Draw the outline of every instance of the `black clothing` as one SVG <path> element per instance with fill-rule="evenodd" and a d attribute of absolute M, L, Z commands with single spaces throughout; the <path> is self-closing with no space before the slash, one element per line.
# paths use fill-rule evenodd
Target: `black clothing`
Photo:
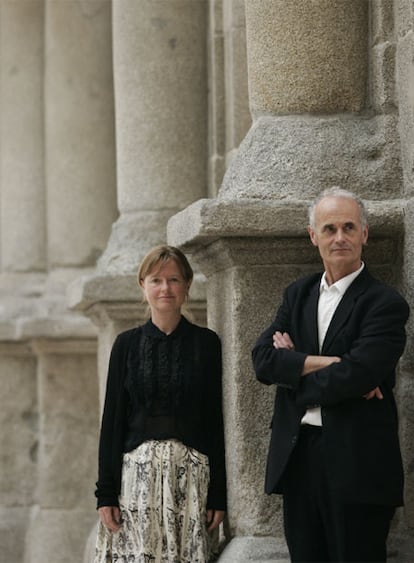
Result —
<path fill-rule="evenodd" d="M 299 435 L 298 442 L 289 461 L 285 481 L 283 502 L 285 534 L 292 563 L 320 563 L 328 561 L 366 563 L 371 562 L 386 563 L 386 541 L 395 508 L 391 506 L 384 506 L 361 504 L 348 504 L 335 500 L 329 489 L 329 472 L 323 452 L 323 444 L 322 427 L 302 425 Z"/>
<path fill-rule="evenodd" d="M 267 493 L 284 493 L 283 478 L 289 459 L 297 442 L 302 418 L 307 408 L 320 404 L 323 427 L 323 450 L 329 469 L 329 477 L 337 498 L 350 503 L 398 506 L 403 504 L 403 471 L 398 434 L 398 417 L 393 391 L 396 365 L 403 352 L 406 340 L 405 326 L 409 313 L 408 303 L 395 290 L 374 279 L 365 267 L 346 291 L 331 320 L 322 346 L 321 355 L 341 357 L 341 361 L 302 377 L 303 364 L 307 355 L 319 355 L 317 316 L 320 282 L 322 274 L 312 274 L 293 283 L 285 291 L 282 303 L 272 324 L 259 338 L 253 350 L 253 362 L 258 380 L 268 385 L 277 384 L 266 474 L 265 489 Z M 296 350 L 274 349 L 272 337 L 275 331 L 288 332 L 294 343 Z M 382 389 L 383 399 L 366 400 L 363 396 L 378 386 Z"/>
<path fill-rule="evenodd" d="M 391 518 L 395 508 L 403 503 L 403 471 L 398 434 L 398 415 L 393 393 L 396 366 L 406 343 L 405 325 L 409 314 L 408 304 L 396 291 L 375 279 L 364 268 L 346 290 L 334 313 L 319 353 L 318 330 L 318 305 L 321 274 L 312 274 L 293 283 L 285 291 L 282 303 L 272 324 L 259 338 L 253 350 L 253 360 L 258 380 L 267 385 L 277 384 L 267 465 L 265 489 L 267 493 L 283 493 L 286 537 L 292 561 L 385 561 L 386 540 Z M 339 356 L 342 361 L 302 376 L 306 355 Z M 317 405 L 321 407 L 322 427 L 316 430 L 301 427 L 301 421 L 307 409 Z M 294 344 L 294 350 L 273 347 L 273 334 L 277 331 L 288 332 Z M 363 396 L 379 386 L 384 398 L 368 400 Z"/>
<path fill-rule="evenodd" d="M 171 334 L 167 335 L 161 331 L 149 320 L 146 324 L 122 333 L 116 338 L 111 352 L 99 448 L 99 474 L 96 492 L 98 506 L 117 506 L 120 489 L 123 453 L 134 449 L 146 440 L 176 439 L 208 456 L 210 467 L 210 481 L 207 508 L 226 510 L 226 484 L 224 450 L 224 437 L 222 409 L 221 366 L 221 345 L 218 337 L 213 331 L 193 324 L 183 317 L 178 326 Z"/>

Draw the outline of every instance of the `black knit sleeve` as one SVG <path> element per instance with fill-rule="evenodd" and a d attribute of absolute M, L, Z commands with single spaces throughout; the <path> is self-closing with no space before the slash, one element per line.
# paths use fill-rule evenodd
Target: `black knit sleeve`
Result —
<path fill-rule="evenodd" d="M 112 348 L 109 363 L 105 398 L 99 442 L 98 471 L 98 479 L 96 486 L 97 507 L 106 506 L 118 506 L 120 459 L 122 452 L 121 440 L 117 436 L 117 430 L 120 426 L 119 415 L 119 405 L 125 392 L 123 384 L 125 376 L 126 354 L 126 332 L 116 338 Z"/>
<path fill-rule="evenodd" d="M 212 330 L 205 333 L 206 340 L 206 344 L 203 348 L 205 361 L 204 366 L 206 370 L 206 377 L 208 378 L 206 407 L 207 405 L 207 429 L 209 440 L 210 483 L 207 502 L 207 508 L 219 510 L 226 510 L 227 498 L 226 487 L 225 451 L 224 434 L 222 388 L 222 363 L 221 344 L 217 335 Z"/>

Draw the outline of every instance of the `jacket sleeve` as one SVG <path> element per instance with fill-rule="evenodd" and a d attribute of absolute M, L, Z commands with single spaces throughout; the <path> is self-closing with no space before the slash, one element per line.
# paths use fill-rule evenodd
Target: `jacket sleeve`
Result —
<path fill-rule="evenodd" d="M 273 345 L 273 336 L 276 331 L 291 333 L 292 304 L 293 296 L 289 295 L 289 288 L 285 291 L 282 303 L 278 310 L 274 321 L 259 337 L 253 349 L 252 354 L 253 364 L 257 379 L 261 382 L 267 385 L 275 384 L 294 390 L 298 388 L 300 381 L 306 354 L 290 350 L 282 349 L 276 349 Z"/>
<path fill-rule="evenodd" d="M 207 502 L 207 508 L 219 510 L 226 510 L 227 499 L 226 496 L 226 478 L 224 433 L 222 393 L 222 363 L 221 344 L 217 335 L 213 332 L 209 330 L 209 344 L 206 348 L 208 355 L 208 371 L 207 375 L 209 383 L 207 389 L 206 413 L 207 421 L 207 430 L 209 438 L 209 451 L 210 481 Z"/>
<path fill-rule="evenodd" d="M 98 480 L 96 484 L 95 496 L 97 497 L 97 507 L 106 506 L 118 506 L 118 490 L 116 460 L 117 452 L 115 451 L 117 447 L 115 438 L 116 418 L 117 406 L 121 392 L 123 392 L 121 383 L 123 380 L 122 374 L 125 343 L 122 335 L 118 335 L 112 347 L 109 364 L 104 405 L 99 442 L 98 471 Z"/>
<path fill-rule="evenodd" d="M 337 340 L 329 351 L 329 355 L 337 355 L 341 357 L 341 362 L 335 363 L 328 367 L 302 377 L 296 395 L 297 404 L 302 407 L 317 404 L 324 406 L 332 405 L 348 399 L 361 398 L 379 385 L 384 391 L 391 390 L 395 382 L 395 369 L 399 359 L 403 352 L 406 340 L 405 326 L 409 313 L 409 308 L 404 299 L 393 291 L 380 303 L 366 309 L 361 317 L 357 332 L 354 338 L 348 341 L 347 330 Z"/>

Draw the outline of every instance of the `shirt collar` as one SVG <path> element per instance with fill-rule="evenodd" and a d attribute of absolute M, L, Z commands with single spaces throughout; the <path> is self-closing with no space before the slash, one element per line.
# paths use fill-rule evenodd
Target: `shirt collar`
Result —
<path fill-rule="evenodd" d="M 340 279 L 336 282 L 330 286 L 328 284 L 326 278 L 326 272 L 322 275 L 320 286 L 320 293 L 323 291 L 329 291 L 333 290 L 339 292 L 342 297 L 348 288 L 357 277 L 361 273 L 365 266 L 364 262 L 361 262 L 360 268 L 354 272 Z"/>
<path fill-rule="evenodd" d="M 152 322 L 151 317 L 145 324 L 143 329 L 146 336 L 148 336 L 159 339 L 171 338 L 175 338 L 180 336 L 188 331 L 191 324 L 186 318 L 182 315 L 179 323 L 175 329 L 172 333 L 168 335 L 163 332 Z"/>

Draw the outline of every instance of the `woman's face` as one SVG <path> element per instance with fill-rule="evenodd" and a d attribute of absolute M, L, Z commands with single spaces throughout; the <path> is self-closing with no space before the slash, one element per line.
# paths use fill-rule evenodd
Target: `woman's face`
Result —
<path fill-rule="evenodd" d="M 141 284 L 145 297 L 151 309 L 152 313 L 156 312 L 158 314 L 175 312 L 180 313 L 191 283 L 185 280 L 175 260 L 171 259 L 159 266 L 155 266 L 153 270 L 145 277 Z"/>

